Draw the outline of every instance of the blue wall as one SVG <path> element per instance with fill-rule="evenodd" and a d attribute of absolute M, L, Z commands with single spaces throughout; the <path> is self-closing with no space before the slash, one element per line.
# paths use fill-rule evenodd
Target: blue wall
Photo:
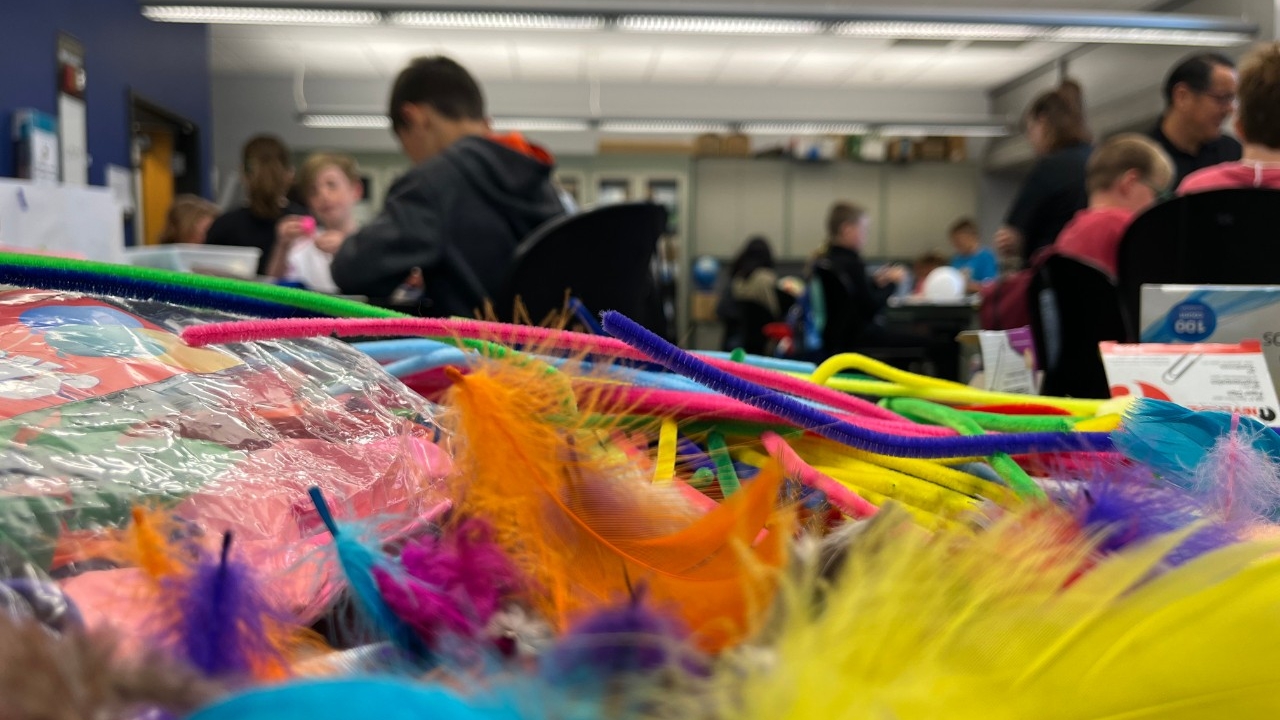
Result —
<path fill-rule="evenodd" d="M 88 151 L 92 160 L 89 170 L 89 183 L 102 186 L 107 163 L 130 167 L 129 91 L 195 123 L 200 129 L 203 194 L 209 195 L 212 127 L 208 26 L 155 23 L 141 17 L 137 0 L 6 0 L 0 21 L 0 176 L 11 177 L 15 173 L 11 133 L 12 113 L 16 108 L 32 107 L 56 116 L 56 46 L 58 31 L 66 31 L 84 44 L 85 52 Z"/>

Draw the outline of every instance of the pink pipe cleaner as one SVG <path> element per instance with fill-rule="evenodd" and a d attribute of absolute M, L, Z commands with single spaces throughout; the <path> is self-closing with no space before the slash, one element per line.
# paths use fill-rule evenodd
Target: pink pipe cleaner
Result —
<path fill-rule="evenodd" d="M 621 359 L 649 362 L 649 358 L 626 344 L 613 338 L 552 329 L 472 320 L 429 318 L 391 319 L 342 319 L 318 318 L 228 322 L 189 327 L 180 333 L 183 341 L 192 346 L 326 336 L 414 336 L 479 338 L 512 345 L 552 346 L 567 351 L 608 355 Z M 853 414 L 895 422 L 910 422 L 901 416 L 868 401 L 798 378 L 773 371 L 719 358 L 702 358 L 705 362 L 748 381 L 804 398 Z"/>
<path fill-rule="evenodd" d="M 605 383 L 579 382 L 576 387 L 597 390 L 602 401 L 621 408 L 628 408 L 639 414 L 673 414 L 679 418 L 729 420 L 761 424 L 795 426 L 791 422 L 731 398 L 717 394 L 646 388 Z M 938 437 L 955 435 L 955 431 L 944 427 L 922 425 L 903 420 L 894 421 L 849 414 L 837 413 L 836 416 L 851 423 L 881 432 L 905 435 Z"/>
<path fill-rule="evenodd" d="M 865 518 L 873 515 L 880 509 L 835 480 L 811 467 L 777 434 L 770 432 L 762 434 L 762 440 L 767 452 L 782 463 L 787 476 L 795 478 L 805 485 L 823 493 L 830 504 L 853 518 Z"/>

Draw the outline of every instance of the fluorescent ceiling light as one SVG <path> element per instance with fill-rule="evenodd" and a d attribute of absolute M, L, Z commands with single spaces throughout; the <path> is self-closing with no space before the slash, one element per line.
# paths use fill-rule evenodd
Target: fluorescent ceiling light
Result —
<path fill-rule="evenodd" d="M 1249 33 L 1231 30 L 1127 27 L 1117 26 L 1008 24 L 972 22 L 860 21 L 841 22 L 832 26 L 832 34 L 849 37 L 895 39 L 1041 41 L 1071 43 L 1141 44 L 1187 46 L 1233 46 L 1249 42 L 1253 38 Z"/>
<path fill-rule="evenodd" d="M 857 135 L 867 133 L 870 127 L 864 123 L 830 122 L 750 122 L 741 124 L 740 128 L 743 133 L 753 135 Z"/>
<path fill-rule="evenodd" d="M 1046 32 L 1046 28 L 1020 24 L 891 21 L 856 21 L 838 23 L 831 28 L 835 35 L 852 37 L 898 39 L 981 40 L 1024 40 L 1035 39 Z"/>
<path fill-rule="evenodd" d="M 1044 39 L 1060 42 L 1204 46 L 1230 47 L 1250 42 L 1252 38 L 1249 34 L 1229 31 L 1135 28 L 1115 27 L 1061 27 L 1050 31 Z"/>
<path fill-rule="evenodd" d="M 491 125 L 495 131 L 505 132 L 510 131 L 533 132 L 582 132 L 590 129 L 590 123 L 584 119 L 558 118 L 494 118 Z"/>
<path fill-rule="evenodd" d="M 607 133 L 640 134 L 690 134 L 713 133 L 727 133 L 731 131 L 731 125 L 725 122 L 686 120 L 604 120 L 599 123 L 599 131 Z"/>
<path fill-rule="evenodd" d="M 907 137 L 946 136 L 969 137 L 1001 137 L 1009 135 L 1009 130 L 1006 126 L 998 125 L 943 125 L 921 124 L 900 124 L 898 125 L 885 125 L 878 128 L 877 132 L 882 136 Z"/>
<path fill-rule="evenodd" d="M 691 16 L 667 15 L 625 15 L 617 18 L 616 25 L 619 30 L 633 32 L 687 34 L 795 35 L 820 34 L 826 30 L 825 22 L 817 21 L 755 17 Z"/>
<path fill-rule="evenodd" d="M 363 113 L 308 113 L 300 116 L 300 123 L 306 127 L 321 129 L 389 129 L 391 125 L 389 118 L 385 114 Z M 585 119 L 563 118 L 531 118 L 493 118 L 492 124 L 495 131 L 554 132 L 578 132 L 590 129 L 590 122 Z"/>
<path fill-rule="evenodd" d="M 401 11 L 388 14 L 388 21 L 393 25 L 412 27 L 448 29 L 501 30 L 537 30 L 588 31 L 601 29 L 606 25 L 603 16 L 585 15 L 566 15 L 543 13 L 503 12 L 461 12 Z"/>
<path fill-rule="evenodd" d="M 302 125 L 313 128 L 371 129 L 388 129 L 391 125 L 390 118 L 385 115 L 365 114 L 304 114 L 300 120 Z"/>
<path fill-rule="evenodd" d="M 376 11 L 334 10 L 315 8 L 253 7 L 237 7 L 202 5 L 148 5 L 141 8 L 144 17 L 157 22 L 266 25 L 319 25 L 364 26 L 381 24 L 382 14 Z"/>

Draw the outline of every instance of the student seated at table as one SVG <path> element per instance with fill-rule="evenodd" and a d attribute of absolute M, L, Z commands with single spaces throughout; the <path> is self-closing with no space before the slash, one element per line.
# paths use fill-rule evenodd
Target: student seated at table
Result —
<path fill-rule="evenodd" d="M 1240 161 L 1220 163 L 1189 174 L 1178 187 L 1179 194 L 1238 188 L 1267 188 L 1280 189 L 1280 43 L 1267 43 L 1254 50 L 1241 64 L 1238 91 L 1239 106 L 1234 121 L 1235 130 L 1243 145 L 1243 155 Z"/>
<path fill-rule="evenodd" d="M 926 336 L 888 329 L 878 322 L 878 318 L 899 284 L 905 280 L 907 273 L 902 265 L 886 265 L 870 276 L 860 253 L 869 229 L 870 219 L 863 209 L 851 203 L 837 202 L 830 209 L 827 221 L 828 238 L 826 251 L 814 262 L 814 277 L 821 283 L 825 314 L 825 323 L 822 330 L 822 354 L 826 356 L 869 349 L 898 349 L 919 348 L 924 350 L 940 376 L 952 378 L 958 373 L 958 349 L 954 342 L 938 342 Z"/>
<path fill-rule="evenodd" d="M 363 186 L 355 160 L 346 154 L 316 153 L 306 159 L 299 174 L 299 189 L 315 221 L 298 216 L 285 216 L 277 226 L 277 241 L 267 275 L 300 282 L 310 289 L 335 294 L 339 289 L 333 281 L 330 269 L 334 253 L 347 237 L 357 231 L 356 207 L 363 198 Z"/>
<path fill-rule="evenodd" d="M 491 131 L 480 86 L 461 65 L 445 57 L 416 58 L 399 74 L 393 86 L 388 110 L 393 130 L 405 154 L 415 165 L 391 187 L 381 214 L 341 244 L 332 263 L 332 277 L 343 292 L 387 299 L 410 278 L 420 273 L 427 306 L 422 308 L 424 314 L 469 316 L 505 291 L 516 245 L 534 229 L 566 211 L 552 182 L 553 158 L 515 133 L 496 135 Z"/>
<path fill-rule="evenodd" d="M 956 252 L 951 261 L 951 266 L 961 271 L 966 277 L 968 285 L 967 289 L 971 292 L 976 291 L 981 284 L 995 279 L 998 274 L 996 257 L 991 250 L 983 246 L 976 222 L 968 217 L 955 221 L 949 231 L 949 238 Z"/>
<path fill-rule="evenodd" d="M 1116 273 L 1118 247 L 1127 227 L 1136 215 L 1149 206 L 1167 189 L 1174 175 L 1173 164 L 1167 154 L 1155 142 L 1144 136 L 1130 133 L 1116 136 L 1097 148 L 1091 156 L 1086 167 L 1086 189 L 1089 195 L 1089 206 L 1075 215 L 1058 237 L 1054 246 L 1059 253 L 1090 262 L 1114 277 Z"/>
<path fill-rule="evenodd" d="M 910 295 L 917 296 L 922 294 L 925 281 L 931 272 L 936 269 L 947 265 L 948 261 L 943 255 L 933 249 L 918 255 L 912 264 L 911 273 L 914 279 Z"/>
<path fill-rule="evenodd" d="M 716 313 L 725 324 L 725 336 L 722 349 L 730 350 L 740 347 L 752 354 L 763 354 L 765 344 L 764 325 L 779 319 L 783 312 L 773 254 L 768 240 L 760 235 L 749 238 L 731 265 L 729 280 Z"/>
<path fill-rule="evenodd" d="M 166 223 L 159 237 L 160 244 L 204 244 L 209 228 L 220 214 L 220 210 L 216 204 L 192 194 L 180 194 L 174 198 L 166 218 Z"/>

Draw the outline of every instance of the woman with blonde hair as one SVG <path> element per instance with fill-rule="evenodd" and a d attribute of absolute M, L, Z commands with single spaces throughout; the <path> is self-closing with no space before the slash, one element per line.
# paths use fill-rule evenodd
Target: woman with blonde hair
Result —
<path fill-rule="evenodd" d="M 213 203 L 195 195 L 183 194 L 175 197 L 167 214 L 166 223 L 159 236 L 159 242 L 163 244 L 201 244 L 205 243 L 208 230 L 220 213 L 219 208 Z"/>
<path fill-rule="evenodd" d="M 290 202 L 286 197 L 293 183 L 294 172 L 288 149 L 279 138 L 269 135 L 258 135 L 248 141 L 242 149 L 242 178 L 246 193 L 246 204 L 219 217 L 210 228 L 206 242 L 211 245 L 255 247 L 262 251 L 258 271 L 260 275 L 265 274 L 275 245 L 277 224 L 286 219 L 298 221 L 307 214 L 304 209 Z"/>

